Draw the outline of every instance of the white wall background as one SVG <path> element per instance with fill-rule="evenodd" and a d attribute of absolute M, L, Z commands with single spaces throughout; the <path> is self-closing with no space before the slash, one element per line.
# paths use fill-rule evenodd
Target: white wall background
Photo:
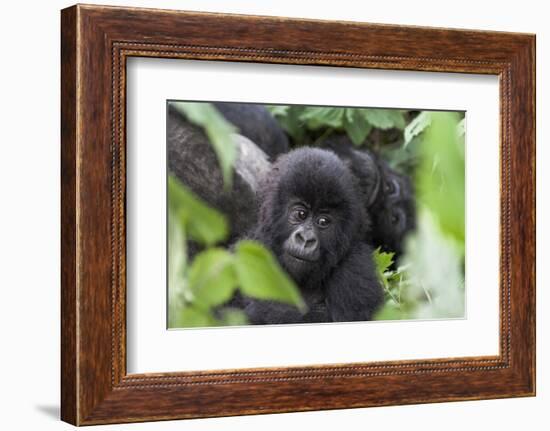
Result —
<path fill-rule="evenodd" d="M 59 231 L 59 90 L 59 10 L 72 3 L 65 1 L 48 1 L 4 2 L 0 16 L 2 55 L 0 70 L 0 165 L 2 204 L 0 211 L 0 290 L 1 347 L 0 352 L 0 428 L 9 430 L 28 429 L 53 430 L 71 428 L 58 420 L 59 401 Z M 543 171 L 543 166 L 550 162 L 550 151 L 544 143 L 549 140 L 550 127 L 544 119 L 550 118 L 549 86 L 550 82 L 550 30 L 545 2 L 532 0 L 487 2 L 464 0 L 457 2 L 395 0 L 391 2 L 361 2 L 356 0 L 320 1 L 274 0 L 254 1 L 236 0 L 136 0 L 120 1 L 100 3 L 136 6 L 388 23 L 527 32 L 537 33 L 538 191 L 538 267 L 537 311 L 538 397 L 531 398 L 272 415 L 98 427 L 94 429 L 184 430 L 333 429 L 469 430 L 483 427 L 502 430 L 531 429 L 547 429 L 550 418 L 550 365 L 549 319 L 544 310 L 550 305 L 550 297 L 544 289 L 550 282 L 544 263 L 549 260 L 550 231 L 543 221 L 550 216 L 550 195 L 543 190 L 550 185 L 550 170 Z"/>

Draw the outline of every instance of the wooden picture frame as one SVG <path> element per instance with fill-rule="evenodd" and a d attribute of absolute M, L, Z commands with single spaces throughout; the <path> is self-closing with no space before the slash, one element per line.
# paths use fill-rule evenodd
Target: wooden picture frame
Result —
<path fill-rule="evenodd" d="M 235 15 L 79 5 L 62 10 L 61 31 L 62 211 L 61 222 L 62 232 L 61 419 L 79 425 L 360 407 L 525 396 L 535 395 L 535 35 Z M 500 238 L 500 355 L 494 356 L 274 368 L 128 375 L 126 371 L 125 150 L 126 60 L 132 56 L 349 67 L 400 70 L 454 72 L 498 75 L 500 84 L 500 151 L 501 157 Z"/>

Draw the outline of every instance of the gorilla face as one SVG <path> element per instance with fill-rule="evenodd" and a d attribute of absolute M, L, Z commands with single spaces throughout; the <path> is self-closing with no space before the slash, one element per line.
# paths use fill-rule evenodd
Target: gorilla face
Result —
<path fill-rule="evenodd" d="M 375 247 L 380 246 L 384 251 L 393 252 L 398 256 L 402 253 L 404 239 L 409 232 L 415 228 L 416 220 L 415 204 L 413 187 L 410 178 L 395 171 L 382 159 L 367 150 L 360 150 L 350 147 L 346 140 L 341 139 L 335 143 L 330 141 L 330 145 L 340 145 L 336 153 L 347 162 L 356 178 L 361 192 L 366 211 L 372 215 L 372 225 L 367 237 Z"/>
<path fill-rule="evenodd" d="M 278 158 L 260 190 L 260 216 L 257 228 L 253 236 L 271 249 L 279 262 L 297 284 L 308 309 L 305 313 L 290 305 L 248 298 L 244 310 L 253 324 L 334 322 L 364 321 L 371 319 L 375 310 L 382 304 L 384 296 L 373 259 L 373 250 L 364 239 L 366 227 L 369 223 L 356 179 L 343 160 L 331 151 L 314 148 L 303 147 L 292 151 Z"/>
<path fill-rule="evenodd" d="M 334 234 L 335 230 L 334 221 L 340 218 L 335 209 L 324 208 L 313 208 L 306 202 L 297 199 L 290 202 L 287 212 L 287 229 L 288 235 L 282 246 L 282 257 L 283 265 L 293 274 L 296 279 L 301 279 L 317 266 L 319 262 L 330 250 L 327 246 L 335 242 Z"/>
<path fill-rule="evenodd" d="M 380 164 L 383 187 L 383 197 L 380 201 L 375 216 L 374 224 L 379 228 L 373 234 L 375 241 L 381 245 L 383 249 L 394 252 L 398 255 L 402 252 L 403 242 L 406 234 L 415 228 L 415 219 L 416 221 L 414 194 L 411 182 L 409 178 L 399 174 L 388 166 L 386 163 L 381 161 Z"/>
<path fill-rule="evenodd" d="M 299 283 L 311 276 L 318 278 L 337 265 L 349 248 L 352 241 L 362 230 L 367 218 L 360 201 L 353 177 L 344 163 L 332 152 L 318 149 L 304 148 L 288 153 L 277 160 L 271 173 L 272 183 L 267 185 L 267 189 L 260 215 L 264 222 L 262 238 L 269 240 L 271 247 L 288 273 Z"/>

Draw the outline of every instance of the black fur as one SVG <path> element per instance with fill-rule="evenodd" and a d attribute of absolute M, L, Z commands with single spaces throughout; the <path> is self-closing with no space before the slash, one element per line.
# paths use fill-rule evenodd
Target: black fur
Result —
<path fill-rule="evenodd" d="M 308 307 L 308 311 L 304 315 L 294 306 L 268 301 L 247 299 L 246 313 L 253 324 L 360 321 L 370 320 L 383 299 L 383 292 L 375 271 L 371 248 L 363 239 L 369 222 L 352 174 L 340 158 L 330 151 L 310 148 L 301 148 L 281 156 L 274 164 L 261 190 L 261 202 L 258 225 L 252 236 L 271 249 L 283 267 L 296 282 Z M 296 231 L 307 225 L 313 241 L 317 241 L 315 250 L 298 250 L 299 256 L 316 259 L 312 261 L 294 258 L 296 243 L 291 240 Z M 295 208 L 308 208 L 301 212 Z"/>
<path fill-rule="evenodd" d="M 287 152 L 289 149 L 289 142 L 285 132 L 267 109 L 262 105 L 246 103 L 218 102 L 213 104 L 225 118 L 239 129 L 239 133 L 252 141 L 257 145 L 268 155 L 271 160 L 275 159 L 277 155 Z"/>

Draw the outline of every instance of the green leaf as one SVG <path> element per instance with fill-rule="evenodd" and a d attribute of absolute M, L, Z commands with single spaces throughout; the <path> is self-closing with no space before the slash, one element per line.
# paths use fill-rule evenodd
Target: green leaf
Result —
<path fill-rule="evenodd" d="M 460 135 L 456 130 L 460 119 L 456 113 L 446 112 L 432 112 L 432 121 L 425 133 L 423 143 L 420 147 L 421 163 L 417 170 L 417 176 L 416 180 L 419 199 L 427 206 L 436 219 L 444 234 L 452 236 L 458 243 L 464 245 L 465 237 L 465 171 L 464 148 L 464 135 Z"/>
<path fill-rule="evenodd" d="M 464 118 L 458 123 L 457 128 L 457 132 L 460 137 L 464 137 L 465 133 L 466 123 L 466 118 Z"/>
<path fill-rule="evenodd" d="M 403 314 L 398 305 L 393 301 L 389 301 L 373 316 L 373 320 L 399 320 L 403 319 Z"/>
<path fill-rule="evenodd" d="M 232 297 L 237 285 L 237 277 L 233 265 L 233 256 L 226 250 L 219 248 L 212 248 L 198 254 L 193 261 L 190 267 L 188 281 L 190 290 L 193 296 L 193 300 L 202 305 L 208 307 L 218 306 L 228 301 Z"/>
<path fill-rule="evenodd" d="M 220 311 L 221 316 L 220 321 L 222 325 L 227 326 L 241 326 L 246 325 L 249 323 L 245 312 L 241 310 L 231 308 L 227 308 Z"/>
<path fill-rule="evenodd" d="M 196 327 L 206 327 L 217 326 L 218 322 L 207 310 L 203 310 L 198 308 L 191 305 L 188 305 L 180 311 L 179 318 L 175 327 L 183 328 Z"/>
<path fill-rule="evenodd" d="M 344 127 L 348 136 L 352 141 L 354 145 L 359 146 L 363 144 L 366 138 L 372 129 L 371 124 L 367 121 L 366 116 L 362 113 L 360 109 L 349 108 L 345 110 L 344 123 Z"/>
<path fill-rule="evenodd" d="M 405 127 L 404 132 L 404 146 L 407 146 L 413 139 L 415 137 L 424 131 L 431 123 L 431 117 L 430 112 L 424 111 L 417 116 Z"/>
<path fill-rule="evenodd" d="M 290 107 L 286 105 L 268 105 L 270 106 L 266 106 L 266 108 L 272 115 L 276 117 L 280 116 L 284 116 L 288 115 L 288 112 Z"/>
<path fill-rule="evenodd" d="M 261 244 L 253 241 L 246 240 L 238 242 L 236 246 L 235 265 L 239 281 L 240 288 L 244 295 L 265 300 L 273 300 L 292 304 L 303 310 L 305 306 L 298 289 L 293 281 L 284 271 L 280 266 L 270 251 Z"/>
<path fill-rule="evenodd" d="M 223 214 L 209 207 L 196 196 L 175 177 L 171 175 L 168 178 L 168 204 L 171 210 L 185 229 L 189 237 L 202 244 L 211 245 L 226 239 L 229 233 L 228 224 Z"/>
<path fill-rule="evenodd" d="M 441 231 L 431 212 L 425 209 L 420 211 L 417 230 L 406 242 L 405 254 L 402 260 L 408 269 L 409 287 L 404 294 L 407 302 L 415 305 L 412 315 L 415 318 L 442 318 L 463 317 L 465 308 L 463 257 L 459 245 L 449 237 L 442 235 Z"/>
<path fill-rule="evenodd" d="M 393 262 L 394 253 L 386 252 L 382 252 L 380 247 L 373 251 L 373 256 L 376 268 L 377 275 L 384 289 L 386 298 L 399 307 L 399 300 L 393 291 L 395 286 L 394 280 L 395 272 L 389 270 L 389 269 Z"/>
<path fill-rule="evenodd" d="M 305 107 L 304 110 L 299 117 L 300 120 L 305 123 L 308 128 L 314 130 L 324 127 L 337 128 L 342 128 L 343 126 L 344 114 L 345 108 L 325 107 Z"/>
<path fill-rule="evenodd" d="M 379 246 L 373 253 L 374 260 L 379 277 L 384 278 L 384 273 L 389 269 L 393 262 L 393 258 L 396 253 L 390 252 L 383 252 Z"/>
<path fill-rule="evenodd" d="M 281 126 L 291 137 L 296 143 L 302 143 L 306 136 L 304 124 L 300 119 L 300 116 L 306 107 L 300 106 L 283 106 L 279 105 L 277 106 L 272 106 L 268 108 L 275 117 Z"/>
<path fill-rule="evenodd" d="M 188 118 L 192 122 L 200 126 L 204 129 L 209 140 L 213 147 L 218 159 L 222 172 L 225 187 L 230 189 L 232 182 L 233 165 L 237 157 L 237 147 L 233 141 L 232 134 L 238 130 L 222 116 L 212 104 L 208 103 L 178 102 L 171 102 L 175 108 Z"/>
<path fill-rule="evenodd" d="M 178 222 L 176 214 L 169 207 L 168 212 L 168 298 L 169 302 L 168 317 L 169 327 L 177 327 L 177 318 L 178 312 L 184 305 L 187 288 L 186 275 L 187 258 L 185 232 L 182 225 Z"/>
<path fill-rule="evenodd" d="M 395 109 L 365 109 L 361 111 L 363 112 L 368 122 L 373 126 L 384 130 L 392 128 L 404 129 L 405 125 L 404 117 L 402 111 Z"/>

